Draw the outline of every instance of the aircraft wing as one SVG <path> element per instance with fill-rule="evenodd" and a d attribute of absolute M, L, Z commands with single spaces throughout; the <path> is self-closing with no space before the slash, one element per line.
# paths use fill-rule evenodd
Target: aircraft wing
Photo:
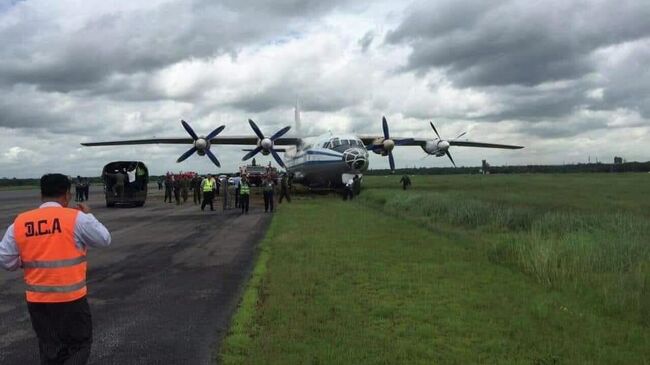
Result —
<path fill-rule="evenodd" d="M 427 141 L 423 139 L 409 138 L 405 138 L 397 137 L 395 138 L 390 138 L 393 140 L 400 146 L 423 146 Z M 363 136 L 359 136 L 359 137 L 365 146 L 369 146 L 379 139 L 383 139 L 384 137 L 380 135 L 371 136 L 367 135 Z"/>
<path fill-rule="evenodd" d="M 210 141 L 211 144 L 220 145 L 257 145 L 259 138 L 256 136 L 252 135 L 250 136 L 221 136 L 213 138 Z M 274 140 L 274 145 L 296 145 L 301 142 L 301 138 L 289 137 L 281 137 Z"/>
<path fill-rule="evenodd" d="M 499 144 L 479 142 L 464 140 L 448 140 L 450 146 L 478 147 L 485 148 L 513 149 L 520 149 L 524 148 L 523 146 L 511 145 Z"/>
<path fill-rule="evenodd" d="M 130 145 L 153 144 L 191 144 L 195 141 L 191 138 L 154 138 L 150 139 L 129 140 L 121 141 L 94 142 L 81 143 L 81 145 L 86 146 L 103 146 L 126 145 Z"/>
<path fill-rule="evenodd" d="M 154 138 L 150 139 L 127 140 L 119 141 L 93 142 L 80 143 L 84 146 L 105 146 L 128 145 L 159 144 L 193 144 L 194 140 L 191 138 Z M 258 141 L 258 136 L 220 136 L 210 139 L 210 143 L 214 145 L 257 145 Z M 301 142 L 299 138 L 281 137 L 274 141 L 274 145 L 295 145 Z"/>
<path fill-rule="evenodd" d="M 523 146 L 489 143 L 465 140 L 455 140 L 447 140 L 450 146 L 476 147 L 485 148 L 515 149 L 520 149 L 524 148 Z M 397 146 L 419 146 L 424 147 L 428 141 L 432 141 L 431 139 L 419 138 L 415 138 L 395 137 L 392 138 Z M 372 145 L 375 140 L 383 139 L 383 136 L 377 135 L 375 136 L 361 136 L 360 138 L 366 146 Z"/>

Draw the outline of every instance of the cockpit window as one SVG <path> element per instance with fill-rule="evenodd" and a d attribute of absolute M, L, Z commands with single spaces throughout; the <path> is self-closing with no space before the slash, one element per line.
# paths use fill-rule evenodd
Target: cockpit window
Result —
<path fill-rule="evenodd" d="M 327 147 L 328 149 L 330 144 L 329 142 L 325 142 L 322 147 L 323 148 L 327 149 Z"/>
<path fill-rule="evenodd" d="M 340 146 L 341 144 L 340 140 L 337 138 L 335 138 L 331 140 L 331 144 L 333 148 Z"/>

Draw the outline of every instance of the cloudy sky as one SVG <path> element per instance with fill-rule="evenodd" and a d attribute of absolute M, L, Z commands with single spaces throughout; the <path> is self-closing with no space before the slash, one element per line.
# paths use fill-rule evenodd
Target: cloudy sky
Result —
<path fill-rule="evenodd" d="M 267 134 L 293 122 L 293 108 L 297 98 L 301 101 L 303 128 L 308 135 L 330 131 L 381 134 L 381 115 L 387 116 L 393 136 L 434 136 L 427 122 L 433 120 L 444 137 L 452 138 L 466 130 L 469 139 L 526 145 L 526 149 L 517 151 L 451 148 L 457 164 L 477 166 L 484 157 L 493 164 L 545 164 L 593 160 L 612 161 L 616 154 L 629 160 L 650 161 L 650 4 L 646 1 L 499 1 L 463 0 L 408 2 L 404 1 L 293 0 L 263 1 L 239 0 L 96 1 L 0 0 L 0 177 L 35 177 L 50 171 L 96 176 L 107 161 L 140 159 L 149 165 L 152 173 L 174 170 L 214 170 L 208 159 L 194 156 L 180 165 L 174 160 L 189 147 L 164 145 L 85 148 L 79 142 L 154 137 L 187 137 L 178 120 L 186 119 L 200 135 L 225 123 L 224 135 L 251 134 L 246 119 L 253 118 Z M 447 159 L 427 157 L 415 146 L 395 150 L 397 166 L 449 166 Z M 213 147 L 227 172 L 235 169 L 244 153 L 234 145 Z M 387 159 L 373 156 L 370 168 L 387 168 Z"/>

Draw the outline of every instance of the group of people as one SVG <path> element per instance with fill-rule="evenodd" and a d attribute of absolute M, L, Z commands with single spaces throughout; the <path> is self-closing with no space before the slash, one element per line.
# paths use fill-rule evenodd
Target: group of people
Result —
<path fill-rule="evenodd" d="M 272 175 L 267 175 L 262 178 L 261 188 L 264 202 L 264 208 L 266 213 L 274 211 L 275 205 L 275 197 L 276 185 L 280 184 L 280 195 L 278 200 L 278 204 L 282 203 L 282 199 L 286 199 L 290 203 L 290 181 L 286 173 L 281 175 L 279 183 L 277 178 Z M 236 208 L 240 208 L 242 214 L 248 214 L 250 205 L 251 187 L 248 177 L 246 175 L 242 175 L 236 184 L 234 194 Z"/>
<path fill-rule="evenodd" d="M 81 176 L 77 176 L 76 180 L 74 181 L 75 189 L 75 202 L 81 202 L 89 200 L 89 192 L 90 182 L 88 178 L 82 178 Z"/>
<path fill-rule="evenodd" d="M 164 202 L 173 203 L 172 196 L 177 205 L 185 203 L 189 198 L 189 191 L 194 190 L 194 204 L 201 204 L 201 197 L 197 194 L 200 188 L 201 178 L 197 175 L 192 173 L 172 174 L 168 173 L 163 180 L 158 180 L 159 189 L 164 185 L 165 192 L 164 195 Z"/>
<path fill-rule="evenodd" d="M 116 168 L 113 172 L 106 172 L 104 177 L 106 184 L 106 188 L 113 193 L 115 197 L 121 199 L 126 195 L 127 197 L 138 191 L 143 191 L 148 181 L 147 177 L 147 173 L 143 167 L 139 164 L 134 164 L 127 167 Z"/>
<path fill-rule="evenodd" d="M 164 202 L 171 203 L 175 201 L 177 205 L 185 203 L 189 198 L 189 190 L 193 191 L 193 198 L 194 204 L 199 204 L 204 211 L 207 206 L 214 212 L 214 199 L 220 195 L 220 191 L 223 191 L 224 199 L 233 199 L 235 208 L 241 209 L 241 214 L 248 214 L 250 208 L 251 184 L 245 173 L 235 180 L 233 189 L 229 194 L 228 189 L 229 182 L 227 178 L 218 178 L 209 173 L 204 177 L 194 173 L 171 174 L 169 173 L 158 181 L 159 189 L 164 188 Z M 285 199 L 290 203 L 290 180 L 286 173 L 279 178 L 270 174 L 263 177 L 261 187 L 264 202 L 265 212 L 273 212 L 275 207 L 275 198 L 276 186 L 279 185 L 279 204 Z"/>

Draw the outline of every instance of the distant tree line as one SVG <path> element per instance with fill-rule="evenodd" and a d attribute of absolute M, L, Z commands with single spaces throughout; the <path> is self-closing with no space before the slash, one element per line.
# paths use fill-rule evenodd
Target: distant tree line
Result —
<path fill-rule="evenodd" d="M 12 177 L 14 178 L 0 178 L 0 187 L 15 186 L 40 186 L 40 178 L 18 178 Z M 91 184 L 96 184 L 103 183 L 102 179 L 99 177 L 85 177 L 90 180 Z M 76 175 L 71 178 L 76 179 Z"/>
<path fill-rule="evenodd" d="M 524 165 L 502 166 L 489 166 L 489 174 L 512 174 L 535 173 L 584 173 L 631 172 L 650 172 L 650 161 L 646 162 L 627 162 L 619 164 L 594 163 L 562 165 Z M 440 175 L 463 174 L 481 174 L 481 167 L 464 167 L 436 167 L 404 168 L 396 169 L 394 173 L 401 175 L 405 174 L 410 175 Z M 13 186 L 38 186 L 40 182 L 40 178 L 13 178 L 0 178 L 0 187 Z M 392 173 L 389 169 L 374 169 L 363 173 L 366 175 L 388 175 Z M 99 184 L 103 183 L 101 177 L 87 177 L 92 184 Z M 149 181 L 156 181 L 163 176 L 151 175 Z"/>
<path fill-rule="evenodd" d="M 489 166 L 489 174 L 512 174 L 535 173 L 596 173 L 619 172 L 650 172 L 650 161 L 646 162 L 628 162 L 620 164 L 593 163 L 581 164 L 557 165 L 524 165 L 502 166 Z M 394 173 L 400 175 L 404 174 L 413 175 L 440 175 L 463 174 L 481 174 L 481 167 L 466 167 L 436 167 L 404 168 L 396 169 Z M 367 171 L 364 175 L 387 175 L 392 173 L 389 169 L 376 169 Z"/>

